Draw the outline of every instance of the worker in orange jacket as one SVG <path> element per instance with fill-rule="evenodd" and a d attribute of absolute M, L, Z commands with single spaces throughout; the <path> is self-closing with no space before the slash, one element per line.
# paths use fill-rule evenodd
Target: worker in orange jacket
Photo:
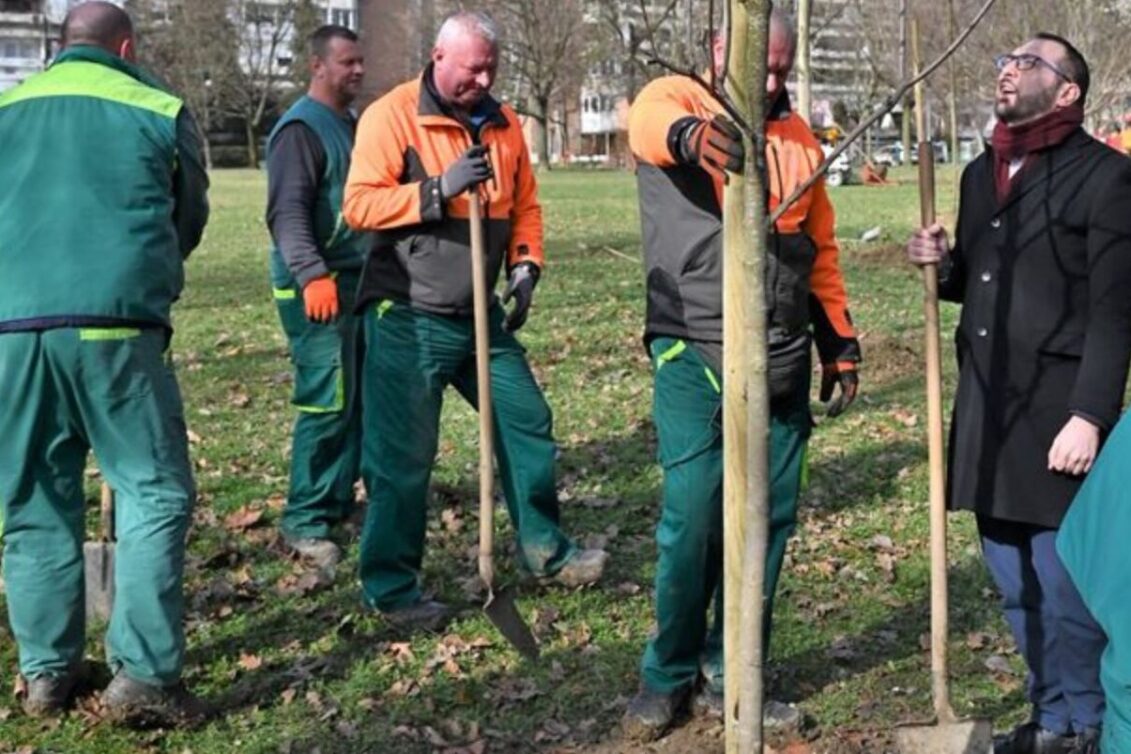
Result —
<path fill-rule="evenodd" d="M 365 319 L 366 361 L 363 373 L 363 421 L 368 435 L 363 443 L 362 472 L 370 499 L 360 547 L 360 573 L 366 602 L 396 623 L 438 629 L 452 613 L 446 604 L 423 596 L 418 577 L 423 553 L 427 489 L 434 459 L 444 390 L 450 384 L 474 406 L 477 396 L 474 339 L 468 191 L 478 191 L 483 208 L 488 285 L 493 285 L 505 264 L 508 280 L 502 303 L 516 300 L 509 312 L 496 299 L 490 307 L 490 357 L 497 460 L 507 506 L 516 530 L 519 564 L 532 574 L 576 587 L 599 579 L 608 554 L 578 547 L 560 530 L 551 413 L 514 334 L 525 322 L 543 263 L 542 222 L 536 184 L 517 115 L 489 95 L 499 58 L 495 23 L 482 13 L 458 12 L 442 23 L 429 65 L 421 77 L 398 86 L 367 109 L 360 121 L 343 203 L 343 217 L 354 229 L 380 231 L 364 267 L 357 301 Z"/>
<path fill-rule="evenodd" d="M 652 81 L 636 98 L 629 114 L 629 142 L 637 161 L 647 287 L 645 342 L 654 363 L 654 417 L 664 475 L 662 515 L 657 530 L 659 557 L 656 579 L 657 630 L 643 656 L 641 689 L 627 709 L 623 726 L 628 736 L 648 740 L 662 735 L 703 677 L 705 681 L 696 703 L 708 712 L 722 714 L 722 571 L 722 292 L 721 193 L 726 171 L 741 172 L 744 162 L 743 136 L 708 92 L 686 77 L 670 76 Z M 834 213 L 822 178 L 782 215 L 769 235 L 766 276 L 769 333 L 771 413 L 769 550 L 766 565 L 764 634 L 767 647 L 774 594 L 787 542 L 794 529 L 811 425 L 809 398 L 812 344 L 815 340 L 822 367 L 821 401 L 831 400 L 827 414 L 837 416 L 855 399 L 860 351 L 849 312 L 834 231 Z M 824 157 L 805 120 L 791 111 L 785 84 L 794 56 L 794 33 L 786 16 L 774 11 L 768 49 L 766 156 L 770 211 L 812 174 Z M 794 708 L 770 702 L 764 711 L 767 725 L 788 723 L 800 716 Z M 725 60 L 725 41 L 719 36 L 714 45 L 716 67 Z M 708 607 L 714 599 L 714 621 L 708 631 Z"/>

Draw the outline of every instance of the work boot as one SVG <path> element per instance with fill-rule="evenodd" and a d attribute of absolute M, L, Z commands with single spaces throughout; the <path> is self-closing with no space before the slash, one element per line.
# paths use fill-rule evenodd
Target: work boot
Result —
<path fill-rule="evenodd" d="M 1096 728 L 1085 728 L 1084 732 L 1077 734 L 1073 748 L 1071 750 L 1071 754 L 1100 754 L 1100 750 L 1101 730 Z"/>
<path fill-rule="evenodd" d="M 763 730 L 777 732 L 798 731 L 802 728 L 803 716 L 800 710 L 794 705 L 770 699 L 765 701 L 763 707 Z M 712 719 L 722 719 L 724 715 L 724 695 L 705 686 L 694 699 L 694 710 L 697 715 Z"/>
<path fill-rule="evenodd" d="M 654 741 L 666 733 L 686 704 L 689 693 L 689 687 L 683 687 L 671 692 L 662 692 L 654 691 L 642 686 L 640 690 L 629 703 L 622 719 L 622 732 L 624 737 L 633 741 L 644 742 Z"/>
<path fill-rule="evenodd" d="M 132 679 L 123 672 L 119 671 L 102 694 L 102 702 L 106 711 L 106 717 L 115 723 L 131 728 L 172 727 L 193 727 L 203 722 L 209 717 L 211 710 L 207 704 L 187 690 L 182 681 L 170 687 L 153 685 Z"/>
<path fill-rule="evenodd" d="M 1059 734 L 1044 728 L 1035 722 L 1029 722 L 1016 728 L 1008 734 L 995 737 L 993 750 L 994 754 L 1074 754 L 1077 736 Z"/>
<path fill-rule="evenodd" d="M 69 706 L 78 680 L 79 673 L 74 670 L 56 674 L 41 674 L 30 678 L 20 677 L 20 682 L 17 686 L 17 696 L 20 700 L 23 711 L 30 717 L 47 717 L 59 715 Z"/>
<path fill-rule="evenodd" d="M 600 579 L 609 557 L 606 551 L 598 549 L 583 549 L 576 552 L 552 578 L 559 583 L 567 587 L 579 587 L 594 583 Z"/>
<path fill-rule="evenodd" d="M 323 538 L 285 538 L 286 545 L 296 554 L 319 569 L 331 570 L 339 564 L 342 558 L 341 548 L 331 540 Z"/>
<path fill-rule="evenodd" d="M 454 613 L 453 609 L 446 604 L 432 599 L 423 599 L 411 605 L 388 611 L 382 611 L 382 615 L 393 627 L 404 630 L 420 630 L 432 633 L 441 631 L 453 617 Z"/>

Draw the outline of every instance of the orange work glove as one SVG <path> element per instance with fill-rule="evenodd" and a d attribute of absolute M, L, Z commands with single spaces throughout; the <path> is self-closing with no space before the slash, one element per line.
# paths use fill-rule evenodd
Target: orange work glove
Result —
<path fill-rule="evenodd" d="M 732 122 L 722 115 L 716 115 L 710 120 L 698 120 L 683 131 L 681 138 L 680 150 L 684 162 L 699 166 L 708 172 L 719 176 L 725 180 L 727 171 L 740 174 L 744 168 L 745 153 L 742 133 Z"/>
<path fill-rule="evenodd" d="M 302 292 L 305 306 L 306 316 L 312 321 L 325 324 L 332 322 L 338 318 L 340 309 L 336 282 L 331 276 L 323 276 L 312 280 L 306 284 Z"/>

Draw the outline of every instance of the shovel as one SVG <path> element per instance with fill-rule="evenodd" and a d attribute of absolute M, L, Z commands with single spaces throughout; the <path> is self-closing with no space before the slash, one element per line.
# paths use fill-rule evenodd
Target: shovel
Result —
<path fill-rule="evenodd" d="M 108 621 L 112 610 L 114 595 L 114 494 L 108 484 L 103 482 L 101 486 L 100 517 L 100 535 L 98 540 L 84 543 L 83 549 L 84 561 L 86 616 L 87 622 L 98 621 Z"/>
<path fill-rule="evenodd" d="M 487 281 L 480 202 L 477 188 L 473 187 L 469 195 L 469 210 L 473 287 L 476 365 L 478 386 L 480 511 L 478 568 L 480 577 L 487 589 L 487 598 L 484 608 L 485 616 L 523 656 L 533 660 L 539 657 L 539 648 L 531 630 L 517 610 L 511 588 L 498 588 L 495 579 L 493 555 L 494 523 L 494 454 L 492 401 L 489 359 L 490 355 Z"/>
<path fill-rule="evenodd" d="M 948 613 L 947 531 L 944 479 L 941 352 L 938 303 L 938 273 L 935 264 L 923 267 L 925 292 L 926 368 L 928 419 L 931 579 L 931 671 L 935 721 L 928 725 L 910 725 L 896 729 L 896 739 L 902 754 L 989 754 L 993 747 L 991 722 L 982 719 L 962 721 L 957 718 L 950 704 L 947 659 Z M 925 133 L 922 82 L 915 86 L 918 136 L 919 182 L 922 228 L 935 223 L 934 153 Z M 912 36 L 916 73 L 918 69 L 918 29 L 915 25 Z"/>

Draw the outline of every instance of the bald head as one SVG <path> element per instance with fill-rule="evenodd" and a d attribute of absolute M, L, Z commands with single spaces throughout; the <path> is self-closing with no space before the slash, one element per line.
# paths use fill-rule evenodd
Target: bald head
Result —
<path fill-rule="evenodd" d="M 775 6 L 770 13 L 766 51 L 767 55 L 767 75 L 766 92 L 768 104 L 772 105 L 781 95 L 785 88 L 785 84 L 793 65 L 796 48 L 796 31 L 793 16 Z M 717 75 L 721 73 L 725 66 L 727 40 L 724 32 L 718 30 L 713 39 L 713 61 Z"/>
<path fill-rule="evenodd" d="M 64 21 L 62 30 L 63 46 L 88 45 L 100 47 L 122 57 L 127 57 L 127 48 L 132 55 L 133 25 L 131 19 L 122 9 L 111 3 L 98 0 L 91 0 L 75 7 L 68 13 Z"/>

